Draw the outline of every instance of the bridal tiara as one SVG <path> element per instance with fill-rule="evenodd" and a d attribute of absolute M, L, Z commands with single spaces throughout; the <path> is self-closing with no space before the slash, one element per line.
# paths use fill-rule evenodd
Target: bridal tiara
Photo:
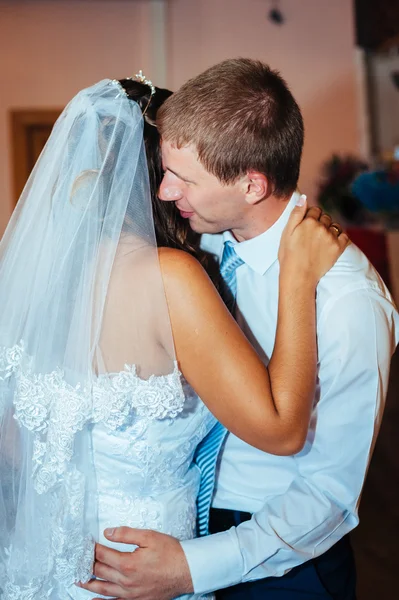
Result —
<path fill-rule="evenodd" d="M 132 77 L 128 77 L 125 79 L 139 82 L 149 87 L 151 91 L 150 97 L 146 106 L 142 113 L 144 116 L 151 102 L 152 98 L 156 94 L 156 89 L 151 80 L 147 79 L 143 73 L 141 69 L 139 72 Z M 114 79 L 111 83 L 118 86 L 123 92 L 128 98 L 129 96 L 126 91 L 123 87 L 118 80 Z M 118 94 L 117 98 L 120 95 Z"/>
<path fill-rule="evenodd" d="M 155 95 L 156 90 L 151 80 L 147 79 L 143 73 L 141 69 L 138 73 L 133 76 L 135 77 L 127 78 L 137 81 L 146 85 L 151 88 L 151 96 Z"/>

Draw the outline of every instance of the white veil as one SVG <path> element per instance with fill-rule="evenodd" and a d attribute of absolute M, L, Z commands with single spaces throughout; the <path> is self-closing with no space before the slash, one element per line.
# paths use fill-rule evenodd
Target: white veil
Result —
<path fill-rule="evenodd" d="M 165 389 L 178 378 L 170 323 L 159 265 L 143 136 L 143 116 L 137 103 L 129 100 L 117 82 L 105 80 L 79 93 L 62 113 L 29 180 L 0 246 L 0 596 L 4 599 L 53 597 L 51 590 L 91 578 L 94 541 L 97 537 L 95 512 L 96 484 L 91 461 L 91 427 L 100 421 L 112 429 L 123 424 L 132 409 L 141 412 L 151 409 L 151 398 L 146 398 L 146 384 L 151 375 L 165 376 Z M 182 410 L 183 394 L 178 402 L 174 399 L 159 417 Z"/>

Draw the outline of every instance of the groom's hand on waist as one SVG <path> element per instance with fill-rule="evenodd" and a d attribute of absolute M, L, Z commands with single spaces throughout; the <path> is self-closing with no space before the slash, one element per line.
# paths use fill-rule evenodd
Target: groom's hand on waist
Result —
<path fill-rule="evenodd" d="M 121 527 L 113 529 L 107 529 L 104 533 L 106 538 L 113 542 L 129 544 L 139 546 L 134 552 L 121 552 L 100 544 L 96 544 L 94 574 L 97 579 L 84 584 L 79 585 L 95 594 L 131 600 L 171 600 L 183 594 L 193 593 L 192 581 L 185 555 L 178 540 L 168 535 L 150 530 L 133 529 L 128 527 Z"/>

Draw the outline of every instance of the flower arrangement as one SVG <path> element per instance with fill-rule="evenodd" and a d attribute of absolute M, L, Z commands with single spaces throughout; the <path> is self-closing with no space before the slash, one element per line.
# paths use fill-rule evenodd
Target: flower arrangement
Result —
<path fill-rule="evenodd" d="M 358 176 L 368 170 L 368 165 L 363 161 L 351 155 L 341 156 L 334 154 L 331 158 L 322 165 L 322 179 L 319 186 L 318 201 L 323 210 L 330 214 L 335 218 L 351 224 L 362 224 L 368 219 L 361 201 L 354 194 L 352 190 L 352 183 Z"/>
<path fill-rule="evenodd" d="M 350 155 L 342 157 L 335 155 L 323 165 L 323 179 L 320 185 L 318 200 L 323 209 L 341 219 L 347 224 L 356 225 L 378 225 L 393 228 L 399 227 L 399 161 L 395 158 L 384 167 L 377 170 L 370 170 L 367 164 L 363 161 Z"/>
<path fill-rule="evenodd" d="M 372 214 L 376 216 L 379 221 L 389 229 L 395 228 L 399 227 L 399 163 L 387 167 L 387 169 L 363 173 L 356 178 L 352 184 L 352 192 L 361 202 L 364 207 Z"/>

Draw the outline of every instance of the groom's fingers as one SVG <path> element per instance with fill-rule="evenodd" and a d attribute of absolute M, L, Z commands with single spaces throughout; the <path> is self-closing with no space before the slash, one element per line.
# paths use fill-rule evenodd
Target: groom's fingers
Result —
<path fill-rule="evenodd" d="M 107 596 L 113 598 L 127 598 L 126 591 L 120 586 L 109 582 L 96 580 L 93 580 L 85 584 L 80 584 L 78 586 L 91 592 L 94 594 L 99 594 L 103 596 Z"/>
<path fill-rule="evenodd" d="M 101 544 L 97 543 L 95 549 L 95 555 L 96 561 L 100 562 L 113 568 L 121 572 L 124 567 L 133 554 L 130 552 L 121 552 L 105 546 Z"/>
<path fill-rule="evenodd" d="M 96 561 L 94 564 L 93 574 L 99 579 L 104 580 L 108 582 L 117 584 L 121 586 L 125 586 L 127 582 L 126 577 L 119 571 L 103 563 Z"/>
<path fill-rule="evenodd" d="M 124 526 L 111 529 L 105 529 L 104 534 L 106 538 L 114 542 L 136 545 L 142 547 L 148 547 L 149 543 L 150 543 L 152 531 L 143 529 L 137 529 Z"/>

